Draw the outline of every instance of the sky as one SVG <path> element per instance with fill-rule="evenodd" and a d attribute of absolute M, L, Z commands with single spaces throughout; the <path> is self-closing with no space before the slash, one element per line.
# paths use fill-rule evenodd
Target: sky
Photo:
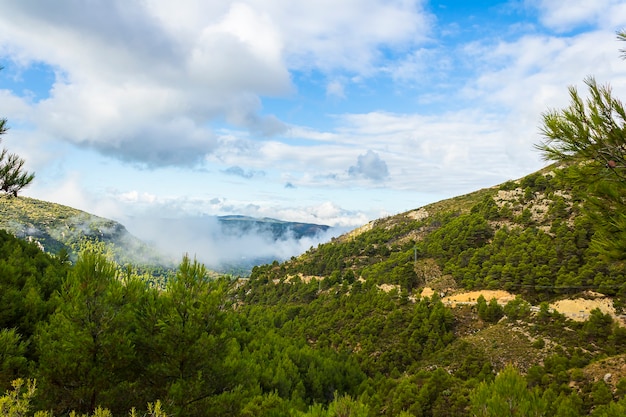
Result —
<path fill-rule="evenodd" d="M 2 145 L 26 159 L 26 168 L 37 176 L 22 195 L 63 204 L 132 225 L 132 219 L 236 214 L 353 228 L 376 219 L 525 176 L 547 165 L 533 146 L 540 141 L 541 113 L 568 105 L 568 86 L 576 86 L 584 93 L 584 79 L 592 75 L 601 83 L 609 83 L 618 97 L 626 97 L 626 62 L 620 56 L 616 31 L 626 27 L 626 0 L 514 0 L 510 1 L 392 0 L 176 0 L 0 0 L 0 117 L 6 118 L 10 127 Z"/>

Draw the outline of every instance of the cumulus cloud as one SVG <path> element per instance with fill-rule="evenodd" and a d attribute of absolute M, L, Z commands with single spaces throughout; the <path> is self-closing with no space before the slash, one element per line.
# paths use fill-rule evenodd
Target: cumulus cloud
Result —
<path fill-rule="evenodd" d="M 326 95 L 331 97 L 342 98 L 342 99 L 346 97 L 345 95 L 344 86 L 340 81 L 336 80 L 329 82 L 326 88 Z"/>
<path fill-rule="evenodd" d="M 292 94 L 291 70 L 347 71 L 359 74 L 369 73 L 381 57 L 380 48 L 405 48 L 423 39 L 431 24 L 419 1 L 386 2 L 381 0 L 335 2 L 325 1 L 256 0 L 208 2 L 189 1 L 174 5 L 163 1 L 131 2 L 120 0 L 79 3 L 69 0 L 56 1 L 52 4 L 25 0 L 5 4 L 0 18 L 0 55 L 25 67 L 37 63 L 54 69 L 56 77 L 46 99 L 29 105 L 29 111 L 22 112 L 27 120 L 57 138 L 94 149 L 122 160 L 137 162 L 152 167 L 163 165 L 195 166 L 216 150 L 216 135 L 210 123 L 224 120 L 263 138 L 285 133 L 289 127 L 275 115 L 263 113 L 261 97 Z"/>
<path fill-rule="evenodd" d="M 362 177 L 376 181 L 381 181 L 385 179 L 389 176 L 388 168 L 386 162 L 380 158 L 379 154 L 369 149 L 365 154 L 358 156 L 356 166 L 351 166 L 348 170 L 348 175 L 356 177 Z"/>
<path fill-rule="evenodd" d="M 60 0 L 51 5 L 32 0 L 4 4 L 0 19 L 0 57 L 22 68 L 41 64 L 56 75 L 50 90 L 35 101 L 15 91 L 0 90 L 0 114 L 16 124 L 5 140 L 30 162 L 42 165 L 67 148 L 81 147 L 81 155 L 93 155 L 84 148 L 141 166 L 168 167 L 144 179 L 144 188 L 115 179 L 126 204 L 151 205 L 159 210 L 243 214 L 334 224 L 362 224 L 374 216 L 371 206 L 365 215 L 354 193 L 375 187 L 377 195 L 391 190 L 413 195 L 446 191 L 448 197 L 519 177 L 545 165 L 531 145 L 538 141 L 542 111 L 567 104 L 567 85 L 581 84 L 588 74 L 612 85 L 617 96 L 626 96 L 626 81 L 614 31 L 624 24 L 624 2 L 611 0 L 560 2 L 556 0 L 526 0 L 520 3 L 537 11 L 540 22 L 527 15 L 497 38 L 478 32 L 441 33 L 454 25 L 441 26 L 423 9 L 424 1 L 347 0 L 343 1 L 242 0 L 169 2 L 157 0 L 139 2 L 94 0 L 88 8 L 70 0 Z M 224 181 L 222 173 L 247 178 L 264 175 L 262 187 L 242 189 L 253 181 Z M 159 173 L 172 173 L 176 186 L 150 187 Z M 103 181 L 82 165 L 82 175 L 101 188 Z M 210 163 L 211 175 L 185 168 Z M 88 205 L 73 196 L 75 189 L 56 187 L 68 194 L 67 200 Z M 339 200 L 337 212 L 319 204 Z M 66 159 L 57 164 L 57 171 L 76 162 Z M 54 191 L 44 194 L 57 201 L 62 196 Z M 241 186 L 227 191 L 221 182 Z M 152 202 L 145 191 L 158 196 Z"/>

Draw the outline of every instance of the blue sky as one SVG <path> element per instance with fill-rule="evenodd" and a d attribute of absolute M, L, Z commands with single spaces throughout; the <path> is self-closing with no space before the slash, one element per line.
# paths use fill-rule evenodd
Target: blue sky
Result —
<path fill-rule="evenodd" d="M 616 94 L 626 98 L 626 62 L 620 59 L 616 30 L 626 27 L 626 2 L 613 0 L 425 1 L 393 0 L 251 0 L 210 2 L 201 0 L 91 0 L 3 0 L 0 21 L 0 111 L 11 127 L 2 144 L 26 159 L 28 169 L 37 173 L 35 182 L 22 194 L 71 206 L 127 223 L 133 218 L 212 214 L 240 214 L 349 227 L 529 174 L 546 165 L 532 146 L 540 140 L 541 112 L 568 104 L 567 86 L 582 86 L 586 75 L 611 84 Z"/>

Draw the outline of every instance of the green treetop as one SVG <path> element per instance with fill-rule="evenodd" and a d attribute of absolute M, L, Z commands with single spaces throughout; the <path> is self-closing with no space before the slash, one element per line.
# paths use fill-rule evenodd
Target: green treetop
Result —
<path fill-rule="evenodd" d="M 7 194 L 16 196 L 20 190 L 30 184 L 34 178 L 34 173 L 29 173 L 23 170 L 25 161 L 16 154 L 10 153 L 4 147 L 0 152 L 0 190 Z M 6 133 L 8 129 L 6 125 L 6 119 L 0 119 L 0 136 Z"/>
<path fill-rule="evenodd" d="M 545 159 L 568 164 L 570 179 L 584 199 L 587 211 L 598 227 L 595 242 L 603 253 L 615 259 L 626 259 L 626 111 L 621 101 L 614 97 L 609 86 L 598 85 L 594 77 L 588 77 L 585 81 L 590 95 L 585 101 L 574 86 L 569 88 L 571 103 L 567 108 L 548 111 L 543 116 L 543 125 L 541 130 L 545 140 L 536 146 L 542 153 Z M 626 32 L 618 33 L 618 39 L 626 41 Z"/>

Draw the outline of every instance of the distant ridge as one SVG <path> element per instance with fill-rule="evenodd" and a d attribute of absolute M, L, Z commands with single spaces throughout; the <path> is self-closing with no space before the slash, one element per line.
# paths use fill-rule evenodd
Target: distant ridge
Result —
<path fill-rule="evenodd" d="M 279 240 L 288 236 L 296 239 L 300 239 L 304 237 L 313 237 L 328 230 L 331 226 L 308 223 L 294 222 L 285 221 L 267 217 L 261 218 L 255 218 L 247 216 L 237 215 L 228 215 L 226 216 L 218 216 L 218 220 L 226 232 L 246 232 L 252 229 L 265 229 L 272 233 L 274 239 Z"/>

